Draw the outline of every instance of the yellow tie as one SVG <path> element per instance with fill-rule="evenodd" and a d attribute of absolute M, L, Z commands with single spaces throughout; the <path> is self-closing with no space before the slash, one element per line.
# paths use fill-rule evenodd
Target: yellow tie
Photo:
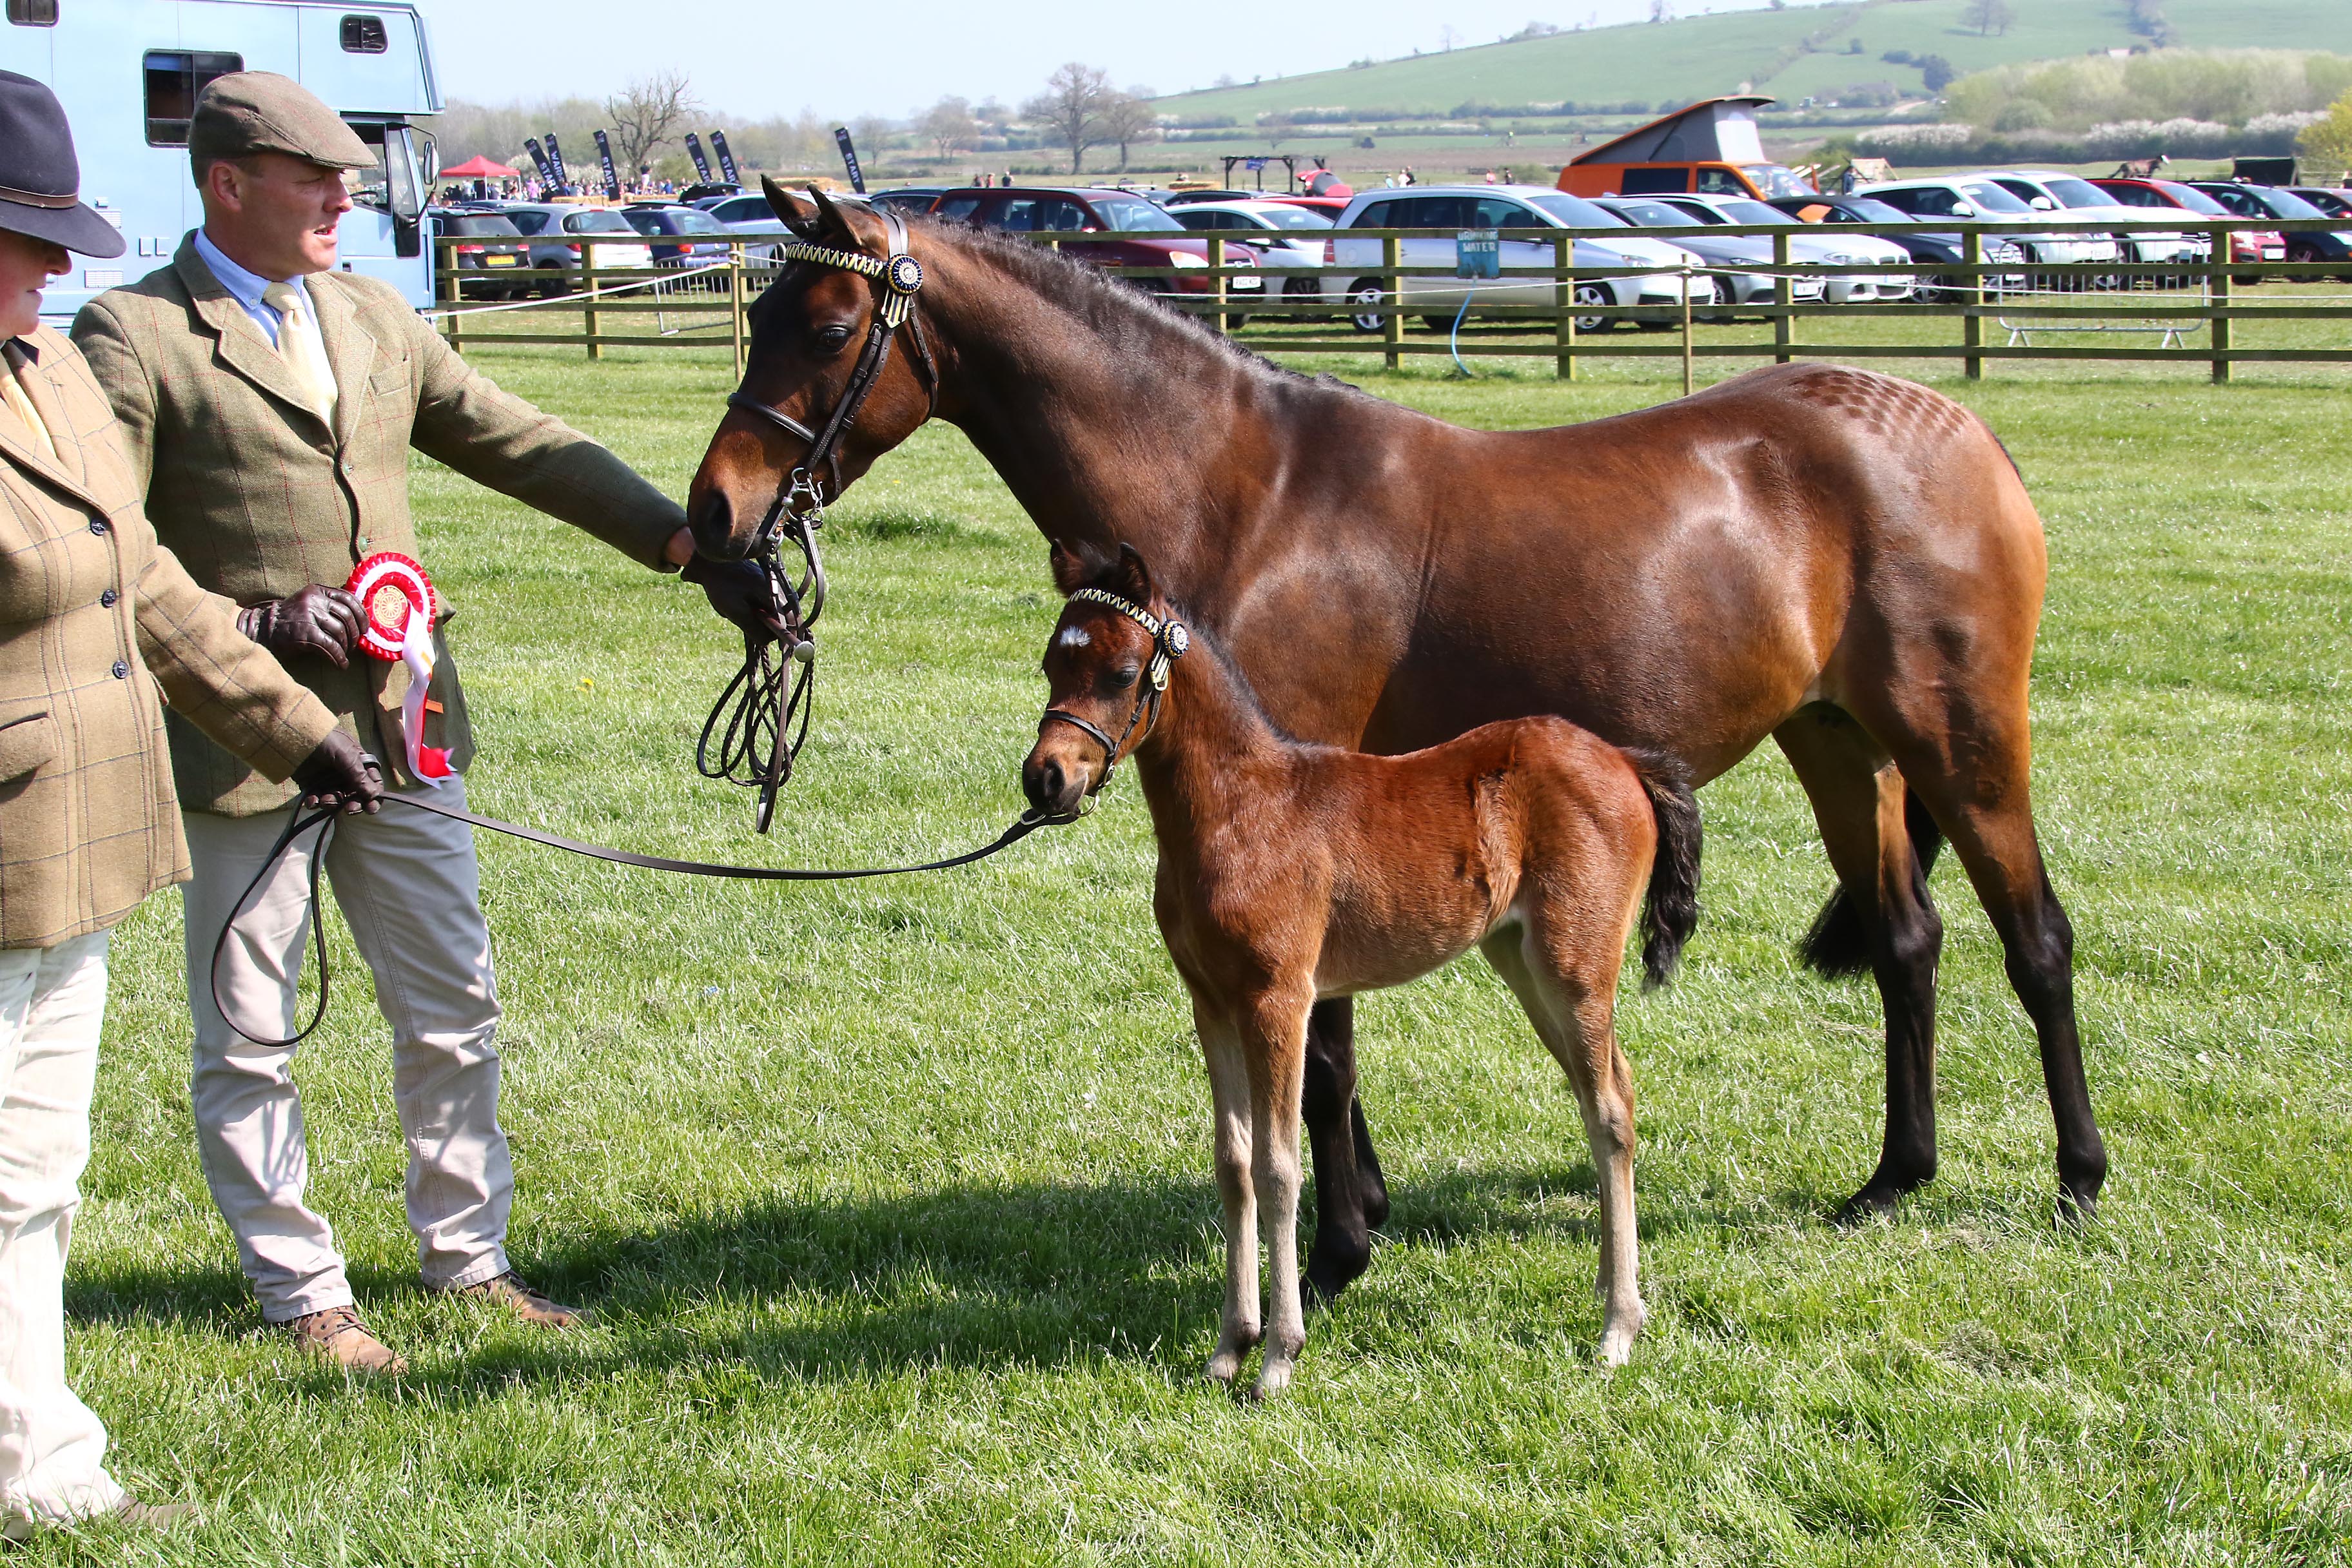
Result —
<path fill-rule="evenodd" d="M 21 420 L 27 429 L 32 445 L 54 464 L 58 459 L 57 449 L 45 424 L 19 384 L 16 375 L 0 364 L 0 403 Z"/>
<path fill-rule="evenodd" d="M 337 388 L 317 321 L 310 310 L 305 294 L 289 282 L 272 282 L 265 288 L 261 298 L 279 313 L 278 349 L 298 388 L 322 419 L 331 426 L 337 404 Z"/>

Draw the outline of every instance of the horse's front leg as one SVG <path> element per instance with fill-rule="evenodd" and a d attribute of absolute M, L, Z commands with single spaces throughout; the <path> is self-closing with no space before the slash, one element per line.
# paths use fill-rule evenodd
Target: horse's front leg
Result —
<path fill-rule="evenodd" d="M 1299 1277 L 1297 1226 L 1301 1182 L 1300 1122 L 1306 1036 L 1311 994 L 1302 989 L 1296 994 L 1273 994 L 1263 998 L 1242 1019 L 1244 1059 L 1250 1070 L 1251 1118 L 1255 1141 L 1252 1169 L 1270 1257 L 1265 1353 L 1254 1396 L 1262 1400 L 1280 1394 L 1288 1384 L 1306 1335 Z"/>
<path fill-rule="evenodd" d="M 1229 1385 L 1238 1374 L 1242 1360 L 1260 1340 L 1259 1262 L 1255 1199 L 1251 1174 L 1253 1150 L 1250 1079 L 1238 1033 L 1230 1021 L 1204 1007 L 1196 996 L 1194 1005 L 1196 1031 L 1202 1047 L 1213 1094 L 1214 1161 L 1225 1234 L 1226 1274 L 1219 1342 L 1203 1373 L 1208 1379 Z"/>

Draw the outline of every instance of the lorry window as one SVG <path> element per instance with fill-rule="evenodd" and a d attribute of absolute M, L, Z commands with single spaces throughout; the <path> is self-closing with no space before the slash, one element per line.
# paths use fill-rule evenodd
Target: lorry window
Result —
<path fill-rule="evenodd" d="M 1625 169 L 1620 182 L 1621 190 L 1624 195 L 1676 194 L 1688 192 L 1691 188 L 1691 171 L 1685 167 L 1636 167 Z"/>
<path fill-rule="evenodd" d="M 148 51 L 143 58 L 146 140 L 151 146 L 184 146 L 188 143 L 190 121 L 197 95 L 216 78 L 243 70 L 242 56 L 231 53 L 201 53 L 179 51 Z"/>
<path fill-rule="evenodd" d="M 53 26 L 57 25 L 58 15 L 58 0 L 6 0 L 6 19 L 11 25 L 35 26 Z"/>
<path fill-rule="evenodd" d="M 388 51 L 388 38 L 383 19 L 374 16 L 347 15 L 341 19 L 340 31 L 341 48 L 347 53 L 381 54 Z"/>

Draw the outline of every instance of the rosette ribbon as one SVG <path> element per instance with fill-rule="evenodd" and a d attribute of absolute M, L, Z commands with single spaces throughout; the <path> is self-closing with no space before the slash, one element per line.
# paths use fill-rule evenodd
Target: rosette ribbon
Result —
<path fill-rule="evenodd" d="M 364 624 L 359 645 L 370 657 L 407 667 L 412 679 L 403 700 L 403 726 L 407 766 L 411 775 L 436 788 L 454 774 L 447 749 L 424 743 L 426 702 L 436 659 L 432 635 L 436 605 L 435 589 L 419 563 L 399 552 L 382 552 L 363 559 L 355 569 L 346 586 L 361 604 Z M 397 593 L 404 605 L 398 624 L 384 621 L 378 614 L 378 600 L 388 593 Z"/>

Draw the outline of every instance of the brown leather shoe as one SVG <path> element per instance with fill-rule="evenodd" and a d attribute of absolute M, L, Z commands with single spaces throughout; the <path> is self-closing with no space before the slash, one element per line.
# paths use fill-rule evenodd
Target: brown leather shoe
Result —
<path fill-rule="evenodd" d="M 504 1308 L 527 1324 L 565 1330 L 584 1321 L 589 1314 L 583 1310 L 562 1305 L 529 1286 L 516 1272 L 510 1270 L 491 1279 L 449 1290 L 448 1294 Z"/>
<path fill-rule="evenodd" d="M 407 1363 L 373 1335 L 352 1306 L 340 1306 L 299 1316 L 284 1325 L 302 1348 L 324 1356 L 349 1371 L 395 1375 L 406 1372 Z"/>

